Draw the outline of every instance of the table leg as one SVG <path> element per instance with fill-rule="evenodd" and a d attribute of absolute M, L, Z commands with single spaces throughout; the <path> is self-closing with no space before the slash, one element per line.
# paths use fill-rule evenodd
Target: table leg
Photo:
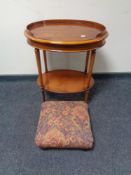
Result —
<path fill-rule="evenodd" d="M 86 56 L 85 67 L 85 71 L 84 71 L 86 75 L 87 73 L 88 67 L 89 59 L 91 51 L 87 51 Z"/>
<path fill-rule="evenodd" d="M 45 67 L 45 71 L 47 74 L 48 70 L 47 61 L 46 51 L 43 50 L 44 63 Z"/>
<path fill-rule="evenodd" d="M 41 61 L 40 57 L 40 53 L 39 49 L 35 48 L 35 53 L 37 65 L 39 75 L 40 79 L 41 89 L 42 93 L 43 101 L 45 101 L 45 92 L 43 80 L 42 72 Z"/>
<path fill-rule="evenodd" d="M 93 67 L 95 59 L 96 50 L 91 50 L 93 51 L 90 51 L 88 63 L 89 64 L 88 68 L 89 70 L 88 71 L 88 75 L 87 86 L 87 90 L 85 91 L 85 95 L 84 99 L 85 97 L 85 102 L 88 103 L 89 87 L 90 83 L 93 69 Z"/>

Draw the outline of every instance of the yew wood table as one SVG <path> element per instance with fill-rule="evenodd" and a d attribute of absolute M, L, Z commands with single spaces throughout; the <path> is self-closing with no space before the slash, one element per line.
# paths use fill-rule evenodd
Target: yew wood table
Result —
<path fill-rule="evenodd" d="M 39 75 L 37 81 L 38 85 L 40 86 L 42 91 L 43 101 L 45 101 L 45 91 L 48 91 L 58 93 L 72 93 L 85 92 L 84 100 L 88 103 L 88 97 L 89 89 L 93 86 L 94 82 L 92 75 L 93 67 L 96 53 L 96 49 L 103 46 L 108 35 L 106 28 L 101 24 L 90 21 L 78 20 L 60 19 L 55 20 L 47 20 L 35 22 L 30 24 L 26 27 L 25 34 L 28 44 L 34 47 L 38 70 Z M 59 52 L 86 52 L 85 68 L 83 72 L 75 70 L 54 70 L 48 71 L 47 58 L 46 51 Z M 45 72 L 43 72 L 41 61 L 44 60 Z M 40 51 L 44 52 L 43 53 L 43 60 L 40 56 Z"/>

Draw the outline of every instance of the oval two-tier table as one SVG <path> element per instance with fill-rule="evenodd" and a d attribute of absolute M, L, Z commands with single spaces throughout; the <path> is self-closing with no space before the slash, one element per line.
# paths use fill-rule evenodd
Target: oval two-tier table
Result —
<path fill-rule="evenodd" d="M 38 84 L 41 88 L 43 97 L 43 101 L 45 101 L 45 91 L 48 91 L 58 93 L 74 93 L 85 92 L 84 100 L 87 102 L 88 98 L 89 89 L 93 86 L 94 82 L 92 75 L 93 67 L 95 58 L 96 50 L 97 48 L 101 47 L 105 44 L 105 40 L 108 35 L 106 28 L 101 24 L 95 22 L 82 20 L 58 19 L 56 20 L 47 20 L 35 22 L 30 24 L 26 27 L 25 34 L 28 44 L 34 47 L 38 70 L 39 75 L 37 81 Z M 53 70 L 49 71 L 47 63 L 47 51 L 58 52 L 86 52 L 85 68 L 83 71 L 71 70 Z M 44 60 L 45 72 L 43 72 L 41 61 Z M 43 53 L 43 60 L 40 53 L 41 49 Z"/>

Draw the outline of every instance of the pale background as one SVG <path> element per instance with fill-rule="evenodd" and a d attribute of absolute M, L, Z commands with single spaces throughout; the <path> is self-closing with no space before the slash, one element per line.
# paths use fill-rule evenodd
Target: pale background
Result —
<path fill-rule="evenodd" d="M 97 55 L 94 70 L 94 72 L 110 73 L 111 72 L 131 72 L 131 0 L 0 0 L 0 75 L 17 74 L 36 74 L 37 72 L 36 65 L 33 48 L 26 44 L 26 40 L 23 33 L 25 28 L 28 23 L 44 19 L 52 19 L 63 18 L 80 19 L 91 20 L 99 22 L 104 24 L 107 28 L 110 34 L 108 38 L 105 46 L 97 51 Z M 65 68 L 75 69 L 82 70 L 84 65 L 84 59 L 85 53 L 79 54 L 54 54 L 50 53 L 49 56 L 49 65 L 50 69 Z"/>

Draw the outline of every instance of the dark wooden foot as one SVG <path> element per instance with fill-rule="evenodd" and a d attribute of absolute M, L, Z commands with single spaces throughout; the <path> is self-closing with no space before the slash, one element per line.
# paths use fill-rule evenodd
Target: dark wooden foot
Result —
<path fill-rule="evenodd" d="M 45 91 L 42 87 L 41 89 L 43 102 L 45 102 Z"/>
<path fill-rule="evenodd" d="M 87 90 L 86 92 L 85 90 L 85 94 L 84 98 L 86 98 L 84 100 L 87 104 L 89 100 L 89 90 Z"/>

